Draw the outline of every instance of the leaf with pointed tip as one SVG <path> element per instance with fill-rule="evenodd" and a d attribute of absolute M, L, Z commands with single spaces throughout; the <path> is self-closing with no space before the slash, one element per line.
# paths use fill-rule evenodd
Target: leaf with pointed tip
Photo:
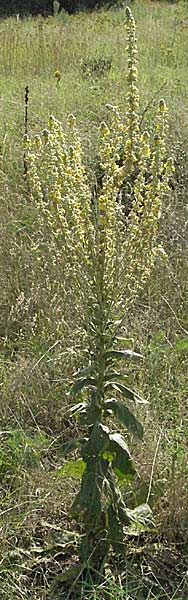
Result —
<path fill-rule="evenodd" d="M 58 477 L 71 477 L 73 476 L 78 478 L 81 479 L 83 475 L 86 465 L 86 464 L 82 458 L 79 458 L 81 459 L 66 461 L 65 463 L 57 472 Z"/>
<path fill-rule="evenodd" d="M 77 413 L 81 413 L 86 410 L 86 409 L 88 405 L 88 403 L 86 402 L 80 402 L 75 405 L 71 407 L 70 408 L 68 411 L 68 415 L 69 413 L 72 417 L 72 415 L 76 415 Z"/>
<path fill-rule="evenodd" d="M 123 437 L 119 434 L 110 434 L 110 439 L 109 450 L 115 453 L 115 455 L 112 462 L 112 466 L 119 480 L 127 479 L 130 480 L 135 475 L 136 471 L 132 461 L 128 447 Z"/>
<path fill-rule="evenodd" d="M 75 396 L 83 390 L 81 389 L 87 388 L 96 387 L 96 380 L 93 378 L 80 378 L 76 380 L 72 387 L 71 394 L 73 396 Z"/>
<path fill-rule="evenodd" d="M 120 392 L 122 395 L 130 400 L 136 402 L 134 403 L 148 404 L 148 401 L 147 401 L 139 396 L 138 394 L 129 388 L 118 382 L 109 382 L 111 381 L 107 382 L 106 383 L 104 387 L 107 389 L 114 389 Z"/>
<path fill-rule="evenodd" d="M 110 448 L 115 448 L 115 452 L 117 449 L 117 447 L 121 447 L 121 449 L 127 453 L 130 457 L 130 454 L 128 446 L 125 440 L 121 434 L 117 433 L 111 433 L 113 434 L 109 434 L 110 442 L 111 440 Z"/>
<path fill-rule="evenodd" d="M 119 372 L 113 371 L 107 371 L 107 372 L 104 379 L 106 382 L 115 380 L 119 381 L 118 380 L 122 381 L 126 379 L 127 379 L 127 375 L 125 375 Z"/>
<path fill-rule="evenodd" d="M 112 398 L 104 401 L 104 403 L 107 410 L 112 410 L 118 420 L 127 428 L 129 432 L 135 436 L 136 438 L 141 439 L 143 438 L 143 428 L 141 424 L 125 405 L 121 403 L 116 399 Z"/>
<path fill-rule="evenodd" d="M 76 437 L 78 438 L 73 438 L 64 444 L 63 445 L 61 449 L 61 453 L 63 456 L 67 456 L 70 452 L 72 452 L 80 446 L 85 444 L 88 440 L 88 438 L 80 438 Z"/>
<path fill-rule="evenodd" d="M 87 376 L 88 374 L 92 374 L 96 372 L 95 371 L 96 368 L 94 364 L 92 364 L 85 367 L 83 368 L 74 373 L 74 377 L 77 378 L 81 378 Z"/>
<path fill-rule="evenodd" d="M 141 354 L 135 352 L 130 350 L 113 350 L 106 352 L 105 357 L 108 359 L 123 359 L 123 358 L 135 360 L 139 360 L 143 358 Z"/>
<path fill-rule="evenodd" d="M 92 429 L 90 436 L 87 442 L 83 447 L 82 454 L 83 457 L 86 462 L 88 457 L 96 457 L 102 454 L 108 448 L 110 439 L 109 435 L 109 431 L 108 427 L 105 426 L 100 423 L 96 423 Z"/>
<path fill-rule="evenodd" d="M 133 401 L 135 400 L 134 392 L 128 388 L 127 388 L 122 384 L 118 382 L 108 381 L 104 384 L 105 389 L 113 389 L 120 392 L 127 398 Z"/>
<path fill-rule="evenodd" d="M 113 328 L 116 328 L 117 329 L 120 325 L 121 327 L 123 319 L 118 319 L 120 320 L 112 321 Z"/>

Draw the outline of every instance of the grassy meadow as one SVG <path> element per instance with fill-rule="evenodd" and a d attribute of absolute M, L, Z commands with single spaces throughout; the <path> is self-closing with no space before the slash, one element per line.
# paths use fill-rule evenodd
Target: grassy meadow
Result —
<path fill-rule="evenodd" d="M 158 101 L 164 97 L 169 112 L 168 152 L 173 157 L 175 168 L 170 191 L 163 203 L 158 236 L 166 254 L 165 260 L 157 259 L 149 279 L 128 313 L 124 328 L 125 337 L 130 339 L 130 347 L 143 355 L 143 361 L 129 370 L 128 377 L 131 384 L 150 403 L 137 411 L 144 428 L 144 439 L 142 443 L 129 442 L 138 471 L 138 477 L 125 489 L 126 503 L 132 507 L 147 500 L 153 509 L 156 526 L 148 533 L 128 537 L 122 555 L 115 558 L 112 552 L 108 560 L 105 581 L 97 585 L 92 581 L 78 588 L 76 575 L 71 584 L 66 577 L 66 568 L 74 564 L 81 524 L 68 522 L 67 513 L 78 486 L 77 479 L 57 477 L 62 463 L 62 444 L 79 433 L 79 426 L 67 413 L 70 402 L 69 392 L 73 374 L 84 361 L 85 341 L 81 328 L 76 289 L 71 287 L 63 299 L 61 285 L 64 275 L 64 266 L 55 262 L 48 246 L 47 232 L 43 232 L 30 196 L 24 175 L 25 87 L 29 86 L 27 131 L 31 137 L 45 129 L 52 113 L 67 129 L 67 114 L 75 114 L 84 153 L 85 168 L 91 185 L 95 184 L 98 150 L 98 136 L 100 123 L 109 119 L 109 105 L 117 106 L 123 122 L 126 114 L 127 70 L 125 20 L 125 8 L 78 14 L 71 16 L 62 11 L 57 17 L 20 19 L 12 18 L 0 21 L 0 277 L 1 284 L 0 318 L 0 494 L 1 498 L 0 521 L 0 600 L 17 600 L 103 600 L 186 600 L 188 596 L 188 460 L 188 368 L 188 313 L 187 309 L 188 275 L 188 57 L 187 49 L 188 2 L 171 3 L 136 0 L 131 7 L 136 21 L 139 59 L 140 125 L 149 132 Z M 42 254 L 32 251 L 41 245 Z"/>

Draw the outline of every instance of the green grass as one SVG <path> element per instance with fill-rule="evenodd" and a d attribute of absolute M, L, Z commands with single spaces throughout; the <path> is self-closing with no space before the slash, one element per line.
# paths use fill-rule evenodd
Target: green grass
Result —
<path fill-rule="evenodd" d="M 187 446 L 187 362 L 188 334 L 187 299 L 188 274 L 187 223 L 188 187 L 187 134 L 188 58 L 187 51 L 188 5 L 185 1 L 174 4 L 141 1 L 134 3 L 133 10 L 138 29 L 139 73 L 141 96 L 141 117 L 145 126 L 149 128 L 155 105 L 160 97 L 165 97 L 169 110 L 169 148 L 175 159 L 175 188 L 164 204 L 160 227 L 160 237 L 168 256 L 165 262 L 158 261 L 146 291 L 140 298 L 125 327 L 125 335 L 132 339 L 132 347 L 144 354 L 144 365 L 130 373 L 131 382 L 150 402 L 150 407 L 139 415 L 144 424 L 145 438 L 141 448 L 132 447 L 140 478 L 127 493 L 128 502 L 145 501 L 149 493 L 156 520 L 156 532 L 145 540 L 128 539 L 124 558 L 117 563 L 112 555 L 107 565 L 106 581 L 97 586 L 83 581 L 81 592 L 75 580 L 72 593 L 70 583 L 62 580 L 64 571 L 75 559 L 80 524 L 76 524 L 72 535 L 66 514 L 78 483 L 59 479 L 56 472 L 61 464 L 61 444 L 68 439 L 72 425 L 66 415 L 69 385 L 72 373 L 83 360 L 84 340 L 76 336 L 77 316 L 65 306 L 61 327 L 57 330 L 56 281 L 53 289 L 45 287 L 45 279 L 42 270 L 34 264 L 30 249 L 36 234 L 36 216 L 27 194 L 23 178 L 24 86 L 29 85 L 28 128 L 30 135 L 44 128 L 51 113 L 65 123 L 67 113 L 75 113 L 85 151 L 86 164 L 91 176 L 96 162 L 98 128 L 100 121 L 108 118 L 107 103 L 117 105 L 124 117 L 126 89 L 126 62 L 125 9 L 89 14 L 20 20 L 10 19 L 0 22 L 0 191 L 1 195 L 0 220 L 0 271 L 1 287 L 0 360 L 1 382 L 0 488 L 1 500 L 0 597 L 4 600 L 56 600 L 69 597 L 96 600 L 106 598 L 118 600 L 187 600 L 187 560 L 186 556 L 188 495 Z M 111 60 L 111 68 L 99 74 L 95 69 L 86 77 L 83 72 L 83 62 L 94 65 L 102 59 Z M 32 291 L 33 268 L 38 282 L 37 298 Z M 62 75 L 58 85 L 54 74 L 57 68 Z M 53 589 L 54 576 L 57 586 Z"/>
<path fill-rule="evenodd" d="M 74 112 L 90 156 L 100 120 L 106 117 L 105 103 L 117 104 L 124 113 L 125 107 L 126 39 L 124 26 L 126 10 L 122 10 L 79 15 L 44 19 L 40 17 L 16 22 L 15 18 L 0 22 L 1 35 L 0 44 L 1 63 L 0 68 L 1 95 L 0 132 L 2 139 L 6 136 L 4 147 L 5 157 L 10 156 L 13 166 L 19 158 L 19 146 L 24 127 L 24 88 L 27 83 L 30 89 L 29 104 L 29 131 L 35 131 L 46 123 L 49 114 L 54 113 L 57 118 L 64 119 L 67 112 Z M 184 121 L 184 138 L 187 133 L 186 105 L 187 99 L 187 35 L 188 9 L 186 3 L 170 5 L 141 2 L 134 5 L 134 13 L 138 28 L 138 34 L 141 98 L 143 110 L 156 93 L 164 95 L 168 103 L 171 123 L 175 121 L 174 134 L 178 133 Z M 82 65 L 84 61 L 97 59 L 101 57 L 113 60 L 108 74 L 83 78 Z M 62 75 L 58 87 L 53 73 L 58 69 Z M 149 109 L 146 113 L 146 121 L 150 113 Z"/>

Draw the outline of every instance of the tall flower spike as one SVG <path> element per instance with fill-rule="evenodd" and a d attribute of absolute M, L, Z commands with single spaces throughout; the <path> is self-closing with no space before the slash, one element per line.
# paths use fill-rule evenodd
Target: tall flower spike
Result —
<path fill-rule="evenodd" d="M 139 143 L 139 93 L 137 83 L 138 76 L 137 46 L 136 29 L 135 20 L 128 6 L 126 9 L 126 25 L 125 25 L 127 33 L 127 50 L 128 56 L 127 65 L 128 69 L 127 78 L 127 82 L 128 90 L 126 98 L 127 102 L 127 110 L 126 114 L 127 118 L 127 132 L 125 150 L 125 155 L 126 161 L 129 167 L 129 173 L 133 170 L 136 161 Z"/>

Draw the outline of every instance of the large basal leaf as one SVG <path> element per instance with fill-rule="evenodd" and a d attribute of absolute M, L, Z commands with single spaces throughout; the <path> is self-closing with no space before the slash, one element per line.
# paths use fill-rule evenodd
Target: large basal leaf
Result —
<path fill-rule="evenodd" d="M 81 459 L 66 461 L 65 463 L 57 472 L 58 477 L 66 477 L 64 478 L 71 477 L 76 477 L 80 479 L 82 478 L 86 465 L 86 464 L 82 458 L 79 458 Z"/>
<path fill-rule="evenodd" d="M 84 446 L 82 451 L 82 455 L 85 461 L 87 461 L 88 457 L 96 457 L 102 454 L 108 448 L 110 440 L 108 427 L 105 426 L 100 423 L 96 423 L 92 429 L 90 436 L 87 442 Z"/>
<path fill-rule="evenodd" d="M 126 533 L 133 535 L 138 535 L 143 532 L 146 531 L 150 531 L 154 529 L 155 528 L 155 524 L 153 514 L 151 509 L 149 505 L 147 503 L 145 504 L 140 505 L 134 509 L 130 509 L 126 508 L 126 513 L 129 520 L 130 524 L 127 529 Z"/>
<path fill-rule="evenodd" d="M 119 434 L 110 434 L 110 438 L 109 451 L 115 454 L 112 463 L 112 467 L 120 481 L 124 479 L 132 479 L 136 472 L 135 468 L 132 461 L 128 447 L 122 436 Z"/>
<path fill-rule="evenodd" d="M 76 380 L 72 387 L 71 391 L 71 395 L 74 396 L 75 396 L 83 390 L 81 389 L 96 387 L 96 380 L 93 378 L 80 378 Z"/>
<path fill-rule="evenodd" d="M 127 428 L 129 432 L 135 436 L 136 438 L 141 439 L 143 438 L 143 428 L 141 424 L 125 405 L 124 405 L 114 398 L 105 401 L 105 406 L 108 410 L 113 411 L 113 412 L 118 420 Z"/>
<path fill-rule="evenodd" d="M 141 354 L 135 352 L 130 350 L 112 350 L 107 352 L 106 352 L 105 356 L 107 360 L 110 359 L 126 359 L 139 360 L 143 358 Z"/>

